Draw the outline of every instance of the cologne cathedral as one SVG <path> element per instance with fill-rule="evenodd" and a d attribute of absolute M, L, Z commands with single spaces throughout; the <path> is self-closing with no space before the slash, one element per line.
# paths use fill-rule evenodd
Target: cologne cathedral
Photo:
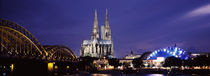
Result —
<path fill-rule="evenodd" d="M 108 14 L 108 10 L 106 9 L 105 25 L 101 25 L 100 31 L 99 28 L 97 16 L 97 12 L 95 9 L 95 14 L 93 27 L 91 35 L 91 40 L 83 40 L 80 51 L 80 55 L 81 57 L 88 56 L 100 58 L 107 57 L 113 57 L 114 55 L 113 42 L 111 36 L 111 29 L 109 25 Z"/>

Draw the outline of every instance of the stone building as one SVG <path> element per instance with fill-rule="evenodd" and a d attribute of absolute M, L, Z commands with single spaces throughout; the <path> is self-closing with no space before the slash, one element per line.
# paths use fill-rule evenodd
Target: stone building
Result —
<path fill-rule="evenodd" d="M 105 24 L 103 25 L 101 25 L 101 29 L 99 29 L 98 21 L 97 16 L 97 12 L 95 9 L 95 14 L 93 27 L 91 35 L 91 40 L 83 40 L 82 45 L 81 43 L 80 56 L 85 57 L 83 56 L 88 56 L 100 58 L 107 57 L 113 57 L 114 55 L 113 42 L 111 36 L 111 29 L 109 25 L 108 15 L 108 11 L 106 8 L 106 15 Z"/>

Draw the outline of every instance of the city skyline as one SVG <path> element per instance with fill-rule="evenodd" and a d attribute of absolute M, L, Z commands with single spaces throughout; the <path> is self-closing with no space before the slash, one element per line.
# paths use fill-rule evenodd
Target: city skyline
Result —
<path fill-rule="evenodd" d="M 81 2 L 73 1 L 42 1 L 40 0 L 31 2 L 25 0 L 24 2 L 20 1 L 13 2 L 2 0 L 0 2 L 0 10 L 1 8 L 0 17 L 2 18 L 13 21 L 23 26 L 27 29 L 44 45 L 65 45 L 72 49 L 78 57 L 82 40 L 90 39 L 92 27 L 93 25 L 94 9 L 97 9 L 98 13 L 98 17 L 99 25 L 103 25 L 104 21 L 105 13 L 105 9 L 108 8 L 109 12 L 109 17 L 110 26 L 112 29 L 112 35 L 114 43 L 115 57 L 123 57 L 128 54 L 129 54 L 132 49 L 136 53 L 138 49 L 144 49 L 145 51 L 138 52 L 140 53 L 170 46 L 172 46 L 176 43 L 178 47 L 185 49 L 188 48 L 194 48 L 199 51 L 186 51 L 191 52 L 209 52 L 210 50 L 209 44 L 210 40 L 210 9 L 210 2 L 206 0 L 200 1 L 196 0 L 174 1 L 145 1 L 112 1 L 96 1 L 94 0 Z"/>

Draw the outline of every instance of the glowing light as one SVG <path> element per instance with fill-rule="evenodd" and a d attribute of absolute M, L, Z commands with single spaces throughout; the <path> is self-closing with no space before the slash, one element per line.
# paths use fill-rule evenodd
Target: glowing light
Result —
<path fill-rule="evenodd" d="M 187 58 L 189 57 L 185 57 L 185 60 L 189 59 Z"/>
<path fill-rule="evenodd" d="M 173 52 L 173 56 L 175 56 L 175 53 L 177 52 Z"/>
<path fill-rule="evenodd" d="M 150 57 L 147 58 L 147 59 L 148 60 Z"/>
<path fill-rule="evenodd" d="M 150 58 L 152 55 L 151 53 Z"/>
<path fill-rule="evenodd" d="M 157 61 L 161 62 L 165 60 L 165 58 L 163 57 L 157 57 Z"/>
<path fill-rule="evenodd" d="M 172 54 L 172 52 L 169 53 Z"/>
<path fill-rule="evenodd" d="M 108 66 L 107 69 L 114 69 L 114 66 Z"/>
<path fill-rule="evenodd" d="M 165 76 L 162 74 L 150 74 L 147 76 Z"/>
<path fill-rule="evenodd" d="M 71 67 L 68 66 L 65 68 L 69 69 Z"/>
<path fill-rule="evenodd" d="M 189 54 L 185 52 L 187 51 L 184 51 L 181 49 L 177 47 L 167 47 L 169 48 L 165 48 L 158 50 L 156 50 L 150 54 L 147 58 L 147 60 L 153 59 L 157 59 L 157 57 L 162 57 L 166 58 L 171 56 L 175 56 L 174 57 L 187 60 L 189 55 L 187 55 Z"/>
<path fill-rule="evenodd" d="M 177 49 L 176 47 L 174 51 L 175 51 L 176 53 Z"/>
<path fill-rule="evenodd" d="M 112 76 L 109 74 L 92 74 L 92 76 Z"/>
<path fill-rule="evenodd" d="M 14 69 L 14 64 L 11 64 L 11 71 L 15 70 Z"/>
<path fill-rule="evenodd" d="M 49 63 L 48 64 L 48 71 L 53 71 L 53 65 L 55 65 L 51 62 Z"/>
<path fill-rule="evenodd" d="M 183 51 L 179 51 L 180 55 L 182 52 Z"/>
<path fill-rule="evenodd" d="M 54 69 L 55 68 L 56 71 L 58 68 L 59 67 L 55 65 Z"/>

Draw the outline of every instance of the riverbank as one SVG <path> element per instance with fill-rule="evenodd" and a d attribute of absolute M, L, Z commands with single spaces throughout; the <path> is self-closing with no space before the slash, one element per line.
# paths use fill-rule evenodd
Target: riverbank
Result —
<path fill-rule="evenodd" d="M 164 69 L 140 69 L 138 70 L 106 70 L 100 71 L 97 73 L 104 74 L 123 74 L 121 73 L 126 74 L 170 74 L 168 75 L 172 74 L 171 75 L 186 74 L 188 75 L 195 74 L 202 75 L 206 75 L 210 74 L 210 70 L 208 69 L 187 69 L 183 70 L 177 69 L 168 70 Z"/>

